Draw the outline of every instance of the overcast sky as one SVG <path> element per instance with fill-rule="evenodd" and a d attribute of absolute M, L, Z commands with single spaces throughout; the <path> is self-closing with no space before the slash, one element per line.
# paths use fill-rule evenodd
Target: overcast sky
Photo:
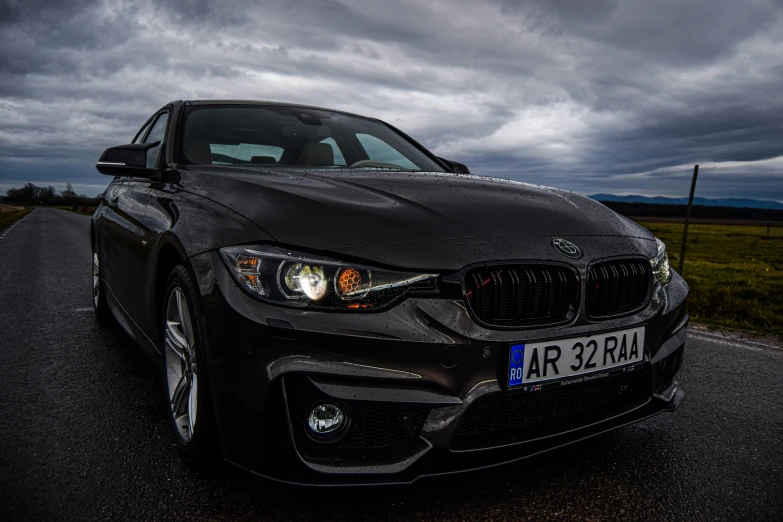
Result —
<path fill-rule="evenodd" d="M 127 143 L 150 114 L 170 100 L 229 98 L 290 101 L 351 111 L 388 120 L 440 155 L 467 163 L 473 172 L 551 185 L 589 194 L 602 193 L 687 196 L 693 163 L 701 163 L 697 195 L 783 200 L 783 2 L 740 0 L 671 1 L 543 0 L 536 2 L 487 1 L 303 0 L 85 1 L 0 0 L 0 193 L 29 181 L 61 187 L 70 180 L 79 192 L 95 195 L 111 180 L 95 171 L 94 164 L 105 147 Z"/>

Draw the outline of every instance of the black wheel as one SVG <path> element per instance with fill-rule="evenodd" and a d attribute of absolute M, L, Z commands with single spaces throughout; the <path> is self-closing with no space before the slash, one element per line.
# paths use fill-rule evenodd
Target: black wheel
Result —
<path fill-rule="evenodd" d="M 195 467 L 202 467 L 214 463 L 218 454 L 218 441 L 211 395 L 206 355 L 207 351 L 204 320 L 196 285 L 185 267 L 177 265 L 170 274 L 162 308 L 163 351 L 165 360 L 165 396 L 172 428 L 178 447 L 186 462 Z"/>
<path fill-rule="evenodd" d="M 96 245 L 93 242 L 92 255 L 93 306 L 96 319 L 103 323 L 109 323 L 113 318 L 106 299 L 106 294 L 100 266 L 99 257 Z"/>

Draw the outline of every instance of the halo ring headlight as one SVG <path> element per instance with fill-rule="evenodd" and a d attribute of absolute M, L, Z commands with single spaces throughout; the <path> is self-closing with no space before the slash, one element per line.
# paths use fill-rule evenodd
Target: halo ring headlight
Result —
<path fill-rule="evenodd" d="M 285 268 L 283 280 L 287 290 L 296 297 L 305 296 L 314 301 L 319 300 L 325 296 L 328 289 L 328 280 L 324 268 L 318 265 L 312 265 L 300 263 L 294 263 Z"/>
<path fill-rule="evenodd" d="M 391 304 L 409 292 L 414 292 L 420 295 L 436 295 L 439 289 L 437 273 L 421 273 L 375 267 L 333 258 L 328 256 L 301 252 L 279 246 L 265 245 L 240 245 L 221 248 L 220 255 L 239 287 L 254 298 L 270 303 L 289 307 L 341 311 L 376 310 Z"/>

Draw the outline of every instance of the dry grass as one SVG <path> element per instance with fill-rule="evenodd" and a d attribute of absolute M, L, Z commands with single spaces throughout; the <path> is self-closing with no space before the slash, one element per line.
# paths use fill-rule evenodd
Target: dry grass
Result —
<path fill-rule="evenodd" d="M 25 210 L 25 207 L 20 206 L 8 205 L 0 204 L 0 217 L 2 217 L 19 212 Z"/>
<path fill-rule="evenodd" d="M 26 215 L 34 209 L 19 206 L 5 205 L 0 204 L 0 231 Z"/>

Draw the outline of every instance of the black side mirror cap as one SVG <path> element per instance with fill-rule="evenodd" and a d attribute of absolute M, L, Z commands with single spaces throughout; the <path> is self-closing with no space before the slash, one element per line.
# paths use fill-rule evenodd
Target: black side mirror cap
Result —
<path fill-rule="evenodd" d="M 108 148 L 104 152 L 95 167 L 100 173 L 113 176 L 138 177 L 152 179 L 158 179 L 160 175 L 159 169 L 151 168 L 146 168 L 146 155 L 148 150 L 161 144 L 158 140 L 157 142 L 124 145 Z"/>
<path fill-rule="evenodd" d="M 439 157 L 437 158 L 442 162 L 448 167 L 450 168 L 453 173 L 462 174 L 471 174 L 469 168 L 464 164 L 454 161 Z"/>

